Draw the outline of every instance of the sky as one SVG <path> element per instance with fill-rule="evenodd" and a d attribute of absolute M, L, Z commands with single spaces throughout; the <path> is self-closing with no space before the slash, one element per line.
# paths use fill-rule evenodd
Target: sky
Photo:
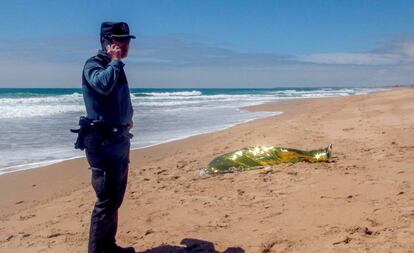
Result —
<path fill-rule="evenodd" d="M 367 87 L 390 85 L 414 85 L 414 0 L 328 0 L 244 1 L 240 0 L 228 1 L 199 0 L 99 1 L 1 1 L 0 17 L 0 87 L 52 87 L 81 88 L 82 69 L 86 59 L 94 55 L 100 47 L 99 40 L 100 24 L 104 21 L 123 21 L 128 23 L 132 34 L 138 37 L 132 41 L 128 57 L 123 60 L 130 87 L 140 88 L 249 88 L 338 86 Z"/>

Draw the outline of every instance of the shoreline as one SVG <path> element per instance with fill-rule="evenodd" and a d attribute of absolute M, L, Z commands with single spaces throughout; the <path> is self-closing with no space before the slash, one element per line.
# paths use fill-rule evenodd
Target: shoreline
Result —
<path fill-rule="evenodd" d="M 266 102 L 259 104 L 255 105 L 245 106 L 237 108 L 239 110 L 245 110 L 251 112 L 273 112 L 275 115 L 268 115 L 260 117 L 249 119 L 239 123 L 226 125 L 217 129 L 209 130 L 192 134 L 187 135 L 180 137 L 168 139 L 159 143 L 148 145 L 147 146 L 131 148 L 131 150 L 137 150 L 155 146 L 163 144 L 193 137 L 201 134 L 205 134 L 212 133 L 225 130 L 238 125 L 247 123 L 252 121 L 275 116 L 285 113 L 283 111 L 267 110 L 259 110 L 253 109 L 257 107 L 260 108 L 264 105 L 269 104 L 271 105 L 275 103 L 285 103 L 291 101 L 301 100 L 316 99 L 320 99 L 340 97 L 348 97 L 346 96 L 333 96 L 331 97 L 320 97 L 312 98 L 314 97 L 292 98 L 282 98 L 278 101 Z M 40 161 L 31 163 L 8 166 L 8 167 L 1 168 L 0 176 L 7 174 L 34 169 L 40 168 L 52 165 L 61 163 L 67 161 L 80 158 L 86 158 L 84 154 L 66 158 L 58 158 L 51 160 Z M 383 90 L 376 91 L 370 92 L 368 94 L 387 91 L 396 88 L 384 87 Z M 349 96 L 356 96 L 365 95 L 367 94 L 355 94 Z M 84 153 L 83 151 L 80 153 Z M 20 169 L 13 169 L 18 168 Z"/>
<path fill-rule="evenodd" d="M 235 126 L 247 123 L 252 121 L 275 116 L 283 114 L 283 112 L 274 111 L 274 115 L 268 115 L 261 117 L 246 120 L 242 122 L 230 125 L 227 125 L 221 128 L 212 130 L 208 130 L 204 132 L 200 132 L 195 134 L 186 135 L 186 136 L 169 139 L 165 141 L 158 143 L 141 147 L 130 148 L 130 151 L 143 149 L 152 147 L 176 141 L 185 139 L 204 134 L 207 134 L 225 130 Z M 67 161 L 80 158 L 86 158 L 85 154 L 77 156 L 52 160 L 44 161 L 37 162 L 19 165 L 15 165 L 3 168 L 1 170 L 6 170 L 11 168 L 27 166 L 23 168 L 11 171 L 5 171 L 7 172 L 0 171 L 0 177 L 3 175 L 17 172 L 40 168 L 49 166 L 54 164 L 58 164 Z M 237 108 L 239 109 L 258 106 L 265 104 L 266 103 L 245 107 Z M 277 102 L 271 102 L 274 103 L 279 103 Z M 83 153 L 85 151 L 80 151 Z M 261 111 L 256 111 L 259 112 Z"/>
<path fill-rule="evenodd" d="M 405 88 L 354 96 L 292 100 L 249 107 L 250 110 L 275 110 L 285 112 L 280 115 L 258 119 L 219 131 L 198 135 L 138 150 L 131 151 L 130 177 L 124 203 L 121 209 L 118 241 L 123 245 L 133 245 L 141 252 L 165 245 L 178 246 L 183 238 L 194 238 L 211 242 L 220 251 L 233 247 L 240 247 L 247 252 L 279 252 L 284 250 L 291 252 L 353 252 L 369 248 L 377 252 L 407 252 L 414 243 L 414 228 L 410 225 L 414 202 L 410 197 L 413 193 L 414 173 L 411 168 L 414 161 L 414 150 L 412 143 L 414 117 L 411 112 L 414 108 L 414 89 Z M 0 175 L 1 200 L 0 205 L 0 249 L 16 252 L 38 251 L 49 252 L 83 252 L 86 247 L 90 212 L 95 197 L 89 182 L 90 176 L 85 159 L 80 158 L 44 167 Z M 267 171 L 261 170 L 205 177 L 198 176 L 196 170 L 218 155 L 247 146 L 270 145 L 307 149 L 323 146 L 333 142 L 333 162 L 315 164 L 303 163 L 277 165 Z"/>

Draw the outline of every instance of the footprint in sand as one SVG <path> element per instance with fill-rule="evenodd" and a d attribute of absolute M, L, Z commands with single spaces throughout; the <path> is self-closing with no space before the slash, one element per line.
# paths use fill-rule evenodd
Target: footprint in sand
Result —
<path fill-rule="evenodd" d="M 31 214 L 30 215 L 22 216 L 19 217 L 20 222 L 21 221 L 24 221 L 32 218 L 36 216 L 37 215 Z"/>

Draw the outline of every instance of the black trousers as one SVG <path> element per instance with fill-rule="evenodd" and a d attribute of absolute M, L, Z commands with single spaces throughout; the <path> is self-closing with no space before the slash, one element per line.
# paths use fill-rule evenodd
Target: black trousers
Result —
<path fill-rule="evenodd" d="M 122 203 L 127 185 L 129 159 L 130 143 L 130 138 L 120 134 L 109 138 L 101 138 L 100 134 L 90 133 L 85 138 L 86 156 L 91 168 L 91 182 L 96 194 L 97 199 L 94 207 L 92 213 L 89 238 L 88 253 L 103 253 L 110 252 L 115 245 L 115 238 L 117 230 L 118 220 L 118 210 Z"/>

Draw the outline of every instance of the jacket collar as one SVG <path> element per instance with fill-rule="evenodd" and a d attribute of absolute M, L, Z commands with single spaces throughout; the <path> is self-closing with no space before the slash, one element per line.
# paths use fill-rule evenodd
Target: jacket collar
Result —
<path fill-rule="evenodd" d="M 99 50 L 98 51 L 97 57 L 98 56 L 104 60 L 106 62 L 110 62 L 111 60 L 106 51 L 105 51 L 101 49 Z"/>

